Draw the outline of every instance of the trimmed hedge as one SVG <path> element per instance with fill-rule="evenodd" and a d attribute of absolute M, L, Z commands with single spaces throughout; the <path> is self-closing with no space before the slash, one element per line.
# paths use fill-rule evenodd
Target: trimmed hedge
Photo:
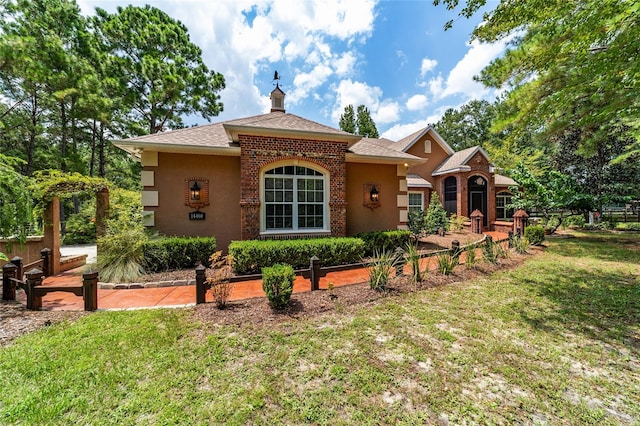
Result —
<path fill-rule="evenodd" d="M 143 247 L 146 272 L 157 272 L 195 267 L 199 263 L 209 267 L 209 259 L 212 253 L 216 252 L 216 242 L 215 237 L 163 237 L 163 238 L 146 242 Z"/>
<path fill-rule="evenodd" d="M 398 247 L 405 247 L 410 240 L 411 231 L 405 230 L 396 230 L 392 231 L 376 231 L 357 234 L 356 237 L 361 239 L 364 243 L 365 251 L 365 256 L 372 256 L 375 251 L 394 250 Z"/>
<path fill-rule="evenodd" d="M 233 258 L 234 271 L 239 274 L 255 273 L 266 267 L 279 263 L 286 263 L 297 269 L 308 268 L 311 256 L 317 256 L 323 266 L 332 266 L 359 262 L 364 254 L 364 242 L 358 238 L 316 238 L 314 239 L 286 240 L 269 240 L 259 241 L 255 240 L 237 241 L 232 241 L 228 249 L 230 254 Z"/>

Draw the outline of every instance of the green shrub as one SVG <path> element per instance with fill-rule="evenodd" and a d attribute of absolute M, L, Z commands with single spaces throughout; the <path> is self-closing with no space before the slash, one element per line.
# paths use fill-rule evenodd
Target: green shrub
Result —
<path fill-rule="evenodd" d="M 64 236 L 64 244 L 85 244 L 94 243 L 96 240 L 95 213 L 95 201 L 92 203 L 85 203 L 79 213 L 71 214 L 68 216 L 65 222 L 65 228 L 66 232 Z"/>
<path fill-rule="evenodd" d="M 411 235 L 411 231 L 405 230 L 396 230 L 392 231 L 388 230 L 389 231 L 376 231 L 358 234 L 354 237 L 361 239 L 364 243 L 364 252 L 365 256 L 370 256 L 374 254 L 375 251 L 380 252 L 386 250 L 394 250 L 398 247 L 404 247 L 409 242 Z"/>
<path fill-rule="evenodd" d="M 466 217 L 462 215 L 458 215 L 454 213 L 449 217 L 449 231 L 456 232 L 463 231 L 465 222 L 469 221 L 469 218 Z"/>
<path fill-rule="evenodd" d="M 511 240 L 511 244 L 515 252 L 521 254 L 527 253 L 529 247 L 529 243 L 527 239 L 517 234 L 515 234 L 512 238 Z"/>
<path fill-rule="evenodd" d="M 466 246 L 465 250 L 466 256 L 465 265 L 469 268 L 473 268 L 477 262 L 477 257 L 476 250 L 477 248 L 475 244 L 470 244 Z"/>
<path fill-rule="evenodd" d="M 438 271 L 444 275 L 448 275 L 452 273 L 455 267 L 459 262 L 459 257 L 455 256 L 449 252 L 443 252 L 437 255 L 438 267 Z"/>
<path fill-rule="evenodd" d="M 370 288 L 377 291 L 386 291 L 388 287 L 388 283 L 390 275 L 395 267 L 398 263 L 398 258 L 394 250 L 374 250 L 368 269 L 369 275 L 369 280 Z"/>
<path fill-rule="evenodd" d="M 586 221 L 584 216 L 582 215 L 573 215 L 566 217 L 563 221 L 563 226 L 567 227 L 571 227 L 582 228 L 586 225 Z"/>
<path fill-rule="evenodd" d="M 293 284 L 295 277 L 295 273 L 292 266 L 285 264 L 274 264 L 273 266 L 262 268 L 263 289 L 272 307 L 279 309 L 284 308 L 289 302 L 293 289 Z"/>
<path fill-rule="evenodd" d="M 533 225 L 525 227 L 524 236 L 528 242 L 532 245 L 539 245 L 543 242 L 545 238 L 545 233 L 543 225 Z"/>
<path fill-rule="evenodd" d="M 432 194 L 430 202 L 427 211 L 425 221 L 425 231 L 430 234 L 433 234 L 437 232 L 439 228 L 448 229 L 449 221 L 447 217 L 447 212 L 443 208 L 438 195 L 435 191 Z"/>
<path fill-rule="evenodd" d="M 408 212 L 408 219 L 407 226 L 409 230 L 411 236 L 417 239 L 424 230 L 425 224 L 425 214 L 424 210 L 413 210 Z"/>
<path fill-rule="evenodd" d="M 133 282 L 142 275 L 145 271 L 143 267 L 144 263 L 144 255 L 143 248 L 147 240 L 144 228 L 141 222 L 136 223 L 134 222 L 130 223 L 125 226 L 116 221 L 110 220 L 107 227 L 107 232 L 105 236 L 98 239 L 97 244 L 99 248 L 98 253 L 98 266 L 100 270 L 99 274 L 101 281 L 114 283 Z"/>
<path fill-rule="evenodd" d="M 157 272 L 171 270 L 190 268 L 194 267 L 199 263 L 209 267 L 211 253 L 216 252 L 216 241 L 214 237 L 163 237 L 159 239 L 150 240 L 144 244 L 143 249 L 145 264 L 145 269 L 149 272 Z"/>
<path fill-rule="evenodd" d="M 254 240 L 232 241 L 229 247 L 229 253 L 233 259 L 234 271 L 239 274 L 254 273 L 265 267 L 280 263 L 286 263 L 297 269 L 309 267 L 311 257 L 317 256 L 322 266 L 332 266 L 359 262 L 364 254 L 364 242 L 358 238 L 317 238 L 315 239 L 287 240 L 272 240 L 258 241 Z"/>
<path fill-rule="evenodd" d="M 411 243 L 413 242 L 408 242 L 405 246 L 404 250 L 406 254 L 406 261 L 411 265 L 412 271 L 411 278 L 414 285 L 417 285 L 418 282 L 422 281 L 422 274 L 420 270 L 420 264 L 421 260 L 420 253 L 418 249 L 417 244 Z"/>
<path fill-rule="evenodd" d="M 625 222 L 621 222 L 617 224 L 615 228 L 617 230 L 630 231 L 640 231 L 640 222 L 631 222 L 623 223 Z"/>
<path fill-rule="evenodd" d="M 499 246 L 498 244 L 494 243 L 492 239 L 488 238 L 482 245 L 482 249 L 483 259 L 488 262 L 493 264 L 497 263 L 498 259 L 498 252 L 495 246 Z"/>

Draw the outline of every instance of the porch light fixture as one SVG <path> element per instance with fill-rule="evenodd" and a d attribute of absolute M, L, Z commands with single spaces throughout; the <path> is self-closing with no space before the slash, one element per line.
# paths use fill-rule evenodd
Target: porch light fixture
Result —
<path fill-rule="evenodd" d="M 372 186 L 371 188 L 370 195 L 370 199 L 372 203 L 378 203 L 379 201 L 379 192 L 376 186 Z"/>
<path fill-rule="evenodd" d="M 198 181 L 194 181 L 192 186 L 190 188 L 190 199 L 195 201 L 199 201 L 201 196 L 200 193 L 201 188 L 200 187 L 197 182 Z"/>

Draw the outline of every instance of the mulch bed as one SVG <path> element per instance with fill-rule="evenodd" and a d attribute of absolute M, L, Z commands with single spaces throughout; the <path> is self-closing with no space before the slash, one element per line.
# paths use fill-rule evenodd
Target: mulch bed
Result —
<path fill-rule="evenodd" d="M 388 292 L 381 293 L 370 289 L 368 283 L 364 283 L 335 288 L 330 292 L 326 290 L 304 293 L 297 293 L 292 296 L 289 306 L 282 310 L 273 310 L 265 298 L 259 298 L 230 302 L 225 309 L 219 309 L 212 303 L 192 307 L 195 320 L 214 325 L 240 325 L 249 324 L 261 327 L 268 327 L 274 323 L 309 318 L 334 312 L 343 312 L 348 313 L 360 308 L 373 305 L 382 299 L 418 290 L 422 290 L 464 281 L 502 269 L 509 269 L 518 266 L 527 258 L 540 252 L 540 248 L 533 248 L 528 255 L 511 254 L 509 258 L 501 259 L 496 265 L 480 262 L 473 268 L 468 268 L 463 265 L 456 267 L 453 274 L 447 276 L 431 271 L 423 282 L 416 286 L 411 283 L 408 277 L 392 278 Z M 0 301 L 0 347 L 6 346 L 13 340 L 23 334 L 63 321 L 73 321 L 90 313 L 82 311 L 27 311 L 24 303 Z M 173 271 L 171 279 L 180 274 L 194 274 L 190 271 Z M 18 291 L 19 298 L 24 298 L 24 292 Z"/>

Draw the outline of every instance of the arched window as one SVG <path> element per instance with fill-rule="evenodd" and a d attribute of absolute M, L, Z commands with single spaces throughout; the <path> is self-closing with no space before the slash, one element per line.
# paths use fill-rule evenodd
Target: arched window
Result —
<path fill-rule="evenodd" d="M 452 176 L 446 178 L 444 182 L 444 209 L 447 211 L 448 215 L 457 214 L 457 182 L 456 177 Z"/>
<path fill-rule="evenodd" d="M 496 196 L 496 219 L 506 221 L 512 221 L 514 212 L 512 208 L 506 208 L 511 202 L 512 194 L 506 191 L 501 191 Z"/>
<path fill-rule="evenodd" d="M 326 177 L 322 172 L 308 167 L 288 165 L 273 168 L 264 172 L 263 179 L 263 209 L 264 231 L 292 231 L 327 230 L 327 208 Z"/>

